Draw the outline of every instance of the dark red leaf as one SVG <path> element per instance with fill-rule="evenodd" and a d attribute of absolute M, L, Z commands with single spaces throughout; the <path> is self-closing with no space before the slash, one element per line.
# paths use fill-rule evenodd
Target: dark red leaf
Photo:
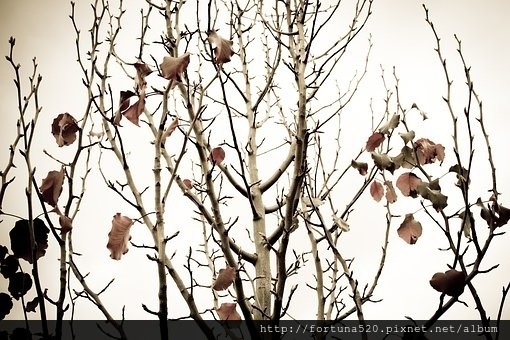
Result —
<path fill-rule="evenodd" d="M 119 261 L 124 253 L 125 255 L 128 251 L 128 243 L 130 239 L 130 235 L 129 232 L 131 227 L 134 223 L 132 219 L 118 213 L 113 217 L 111 230 L 108 235 L 109 239 L 107 246 L 111 253 L 111 258 Z"/>
<path fill-rule="evenodd" d="M 184 179 L 183 182 L 183 183 L 187 189 L 192 189 L 193 187 L 194 186 L 192 181 L 188 179 Z"/>
<path fill-rule="evenodd" d="M 63 165 L 60 171 L 52 171 L 48 172 L 47 177 L 43 180 L 40 188 L 39 189 L 42 195 L 43 201 L 53 207 L 57 207 L 58 199 L 62 191 L 62 187 L 64 182 L 65 172 Z"/>
<path fill-rule="evenodd" d="M 416 244 L 417 240 L 422 234 L 422 228 L 421 223 L 415 220 L 413 214 L 407 214 L 404 220 L 400 226 L 397 231 L 398 235 L 406 242 L 409 244 Z"/>
<path fill-rule="evenodd" d="M 391 181 L 385 181 L 384 183 L 386 187 L 386 198 L 389 203 L 395 203 L 397 200 L 397 196 L 395 190 Z"/>
<path fill-rule="evenodd" d="M 216 147 L 212 149 L 210 155 L 210 159 L 212 163 L 218 165 L 222 163 L 225 158 L 225 151 L 220 147 Z"/>
<path fill-rule="evenodd" d="M 417 157 L 418 155 L 418 160 L 421 165 L 433 163 L 436 159 L 440 161 L 444 160 L 445 153 L 445 149 L 441 144 L 436 144 L 428 139 L 422 138 L 415 142 L 414 147 L 416 151 Z"/>
<path fill-rule="evenodd" d="M 68 113 L 64 113 L 59 115 L 53 120 L 52 127 L 52 133 L 55 138 L 57 143 L 59 147 L 72 144 L 77 138 L 76 134 L 80 129 L 75 119 Z"/>
<path fill-rule="evenodd" d="M 373 181 L 370 187 L 370 193 L 375 201 L 378 202 L 381 200 L 384 195 L 384 188 L 382 184 L 376 181 Z"/>
<path fill-rule="evenodd" d="M 466 283 L 466 275 L 461 271 L 451 269 L 443 273 L 439 272 L 434 274 L 429 283 L 435 290 L 453 297 L 457 297 L 461 295 L 464 291 Z"/>
<path fill-rule="evenodd" d="M 378 147 L 382 144 L 385 139 L 385 137 L 383 133 L 377 132 L 375 133 L 373 133 L 368 139 L 366 143 L 366 151 L 371 152 L 372 152 Z"/>

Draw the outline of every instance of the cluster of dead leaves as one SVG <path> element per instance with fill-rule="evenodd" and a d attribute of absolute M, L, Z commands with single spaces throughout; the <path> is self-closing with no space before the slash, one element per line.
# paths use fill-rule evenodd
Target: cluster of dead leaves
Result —
<path fill-rule="evenodd" d="M 236 303 L 222 303 L 220 307 L 216 309 L 216 311 L 220 319 L 221 320 L 226 321 L 226 325 L 230 328 L 235 328 L 239 327 L 241 322 L 241 318 L 240 314 L 236 311 Z M 228 266 L 225 268 L 220 269 L 216 278 L 212 286 L 212 288 L 216 291 L 226 290 L 232 284 L 235 279 L 237 274 L 237 270 L 233 267 Z"/>

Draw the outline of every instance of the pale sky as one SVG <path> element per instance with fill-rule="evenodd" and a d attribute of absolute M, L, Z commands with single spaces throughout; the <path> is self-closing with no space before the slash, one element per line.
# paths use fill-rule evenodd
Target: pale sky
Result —
<path fill-rule="evenodd" d="M 435 40 L 425 20 L 421 2 L 408 0 L 375 0 L 372 18 L 349 55 L 354 64 L 364 57 L 368 34 L 372 35 L 373 49 L 367 77 L 349 109 L 343 139 L 352 145 L 345 148 L 359 149 L 370 130 L 370 126 L 358 124 L 368 121 L 360 116 L 369 110 L 369 101 L 373 97 L 375 107 L 381 107 L 383 96 L 380 65 L 384 66 L 389 80 L 394 65 L 400 78 L 402 101 L 408 108 L 414 101 L 431 116 L 419 129 L 447 146 L 451 142 L 450 119 L 441 119 L 448 114 L 441 98 L 445 93 L 445 83 L 435 51 Z M 502 0 L 483 1 L 471 0 L 424 0 L 442 41 L 444 52 L 449 64 L 456 64 L 453 73 L 457 98 L 462 98 L 463 71 L 458 62 L 454 33 L 461 39 L 465 57 L 472 70 L 473 81 L 482 99 L 499 176 L 500 202 L 510 207 L 510 182 L 506 176 L 510 171 L 507 146 L 510 105 L 508 101 L 510 68 L 510 2 Z M 8 38 L 13 35 L 16 39 L 15 57 L 22 65 L 25 79 L 30 69 L 32 56 L 36 56 L 43 79 L 40 98 L 43 108 L 39 129 L 47 129 L 47 140 L 42 137 L 37 149 L 55 149 L 49 128 L 55 114 L 66 112 L 80 111 L 85 99 L 75 55 L 74 34 L 69 18 L 70 6 L 67 0 L 2 0 L 0 4 L 0 51 L 2 56 L 8 53 Z M 424 225 L 424 235 L 417 244 L 411 247 L 400 240 L 393 229 L 388 262 L 375 298 L 385 298 L 382 303 L 365 305 L 366 317 L 370 319 L 399 318 L 408 315 L 416 319 L 425 319 L 433 313 L 440 295 L 429 286 L 428 279 L 452 260 L 438 255 L 437 248 L 445 245 L 436 227 L 433 232 Z M 145 280 L 152 272 L 136 265 L 137 261 L 146 261 L 144 254 L 133 248 L 122 262 L 111 261 L 105 245 L 110 222 L 115 209 L 103 203 L 113 196 L 93 187 L 89 191 L 100 196 L 99 203 L 85 212 L 91 223 L 84 250 L 89 249 L 90 262 L 82 265 L 93 273 L 98 288 L 116 276 L 114 292 L 105 298 L 118 317 L 126 299 L 132 299 L 134 306 L 126 312 L 129 319 L 148 317 L 139 304 L 149 299 L 154 306 L 156 294 L 145 298 L 143 293 L 156 287 L 156 278 Z M 509 238 L 500 238 L 488 255 L 486 265 L 502 263 L 496 272 L 476 278 L 475 283 L 482 285 L 481 295 L 487 302 L 487 313 L 495 319 L 503 285 L 510 281 Z M 360 228 L 352 231 L 344 246 L 358 260 L 356 269 L 363 277 L 364 263 L 371 270 L 379 255 L 381 234 L 370 230 L 383 222 L 362 214 L 351 223 Z M 0 128 L 0 168 L 4 167 L 9 145 L 12 141 L 17 114 L 12 70 L 3 57 L 0 65 L 0 111 L 4 119 Z M 8 193 L 6 206 L 23 215 L 23 196 L 24 178 Z M 452 319 L 477 318 L 472 301 L 468 299 L 470 309 L 458 304 L 444 316 Z M 36 167 L 40 176 L 55 168 L 55 163 L 42 155 Z M 97 317 L 94 307 L 82 300 L 77 307 L 86 311 L 78 317 Z M 9 224 L 0 224 L 0 243 L 8 245 Z M 57 260 L 56 245 L 50 234 L 50 247 L 46 261 Z M 367 212 L 382 212 L 382 205 L 376 206 L 366 194 Z M 133 9 L 135 18 L 146 1 L 133 1 Z M 57 284 L 57 275 L 49 275 L 47 286 Z M 457 111 L 461 112 L 464 102 L 456 98 Z M 80 4 L 81 13 L 86 20 L 87 6 Z M 510 308 L 507 303 L 503 317 L 510 318 Z M 0 277 L 0 291 L 5 290 L 6 282 Z M 340 68 L 348 73 L 353 71 L 349 64 Z M 138 21 L 130 28 L 138 35 Z M 65 157 L 66 151 L 59 150 L 59 155 Z M 304 303 L 311 296 L 303 295 Z M 102 179 L 95 180 L 102 185 Z"/>

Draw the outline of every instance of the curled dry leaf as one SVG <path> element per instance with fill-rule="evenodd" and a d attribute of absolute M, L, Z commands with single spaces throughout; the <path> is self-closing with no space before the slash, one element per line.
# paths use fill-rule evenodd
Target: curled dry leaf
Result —
<path fill-rule="evenodd" d="M 137 75 L 135 79 L 136 85 L 137 83 L 138 88 L 144 87 L 146 84 L 145 77 L 151 74 L 153 71 L 148 65 L 142 62 L 138 62 L 134 64 L 135 70 L 136 68 Z"/>
<path fill-rule="evenodd" d="M 9 233 L 13 255 L 19 259 L 23 259 L 32 264 L 33 263 L 31 241 L 31 232 L 29 222 L 30 221 L 22 219 L 17 221 Z M 35 218 L 33 221 L 33 235 L 36 249 L 35 254 L 36 260 L 43 256 L 44 256 L 48 247 L 48 237 L 49 229 L 41 219 Z"/>
<path fill-rule="evenodd" d="M 461 295 L 464 291 L 466 283 L 466 274 L 461 271 L 451 269 L 443 273 L 439 272 L 434 274 L 430 281 L 429 280 L 430 284 L 435 290 L 453 297 L 457 297 Z"/>
<path fill-rule="evenodd" d="M 218 165 L 222 163 L 225 158 L 225 152 L 222 147 L 216 147 L 211 150 L 211 151 L 209 159 L 210 159 L 212 163 Z"/>
<path fill-rule="evenodd" d="M 346 232 L 350 231 L 350 227 L 348 223 L 343 219 L 342 218 L 335 215 L 332 216 L 334 225 L 341 230 L 345 232 Z"/>
<path fill-rule="evenodd" d="M 62 191 L 62 187 L 64 182 L 65 172 L 63 165 L 60 171 L 49 171 L 46 178 L 43 180 L 41 185 L 39 189 L 42 195 L 43 201 L 53 207 L 56 207 L 58 202 L 59 197 Z"/>
<path fill-rule="evenodd" d="M 395 203 L 397 200 L 397 196 L 393 185 L 391 181 L 385 181 L 384 183 L 386 187 L 386 198 L 389 204 L 390 203 Z"/>
<path fill-rule="evenodd" d="M 398 126 L 400 121 L 400 115 L 396 114 L 393 114 L 393 115 L 389 121 L 383 126 L 379 129 L 380 132 L 384 134 L 388 134 L 390 132 Z"/>
<path fill-rule="evenodd" d="M 404 146 L 401 150 L 401 151 L 397 156 L 393 157 L 393 161 L 395 162 L 397 168 L 401 167 L 405 168 L 410 169 L 414 168 L 417 164 L 414 150 L 408 146 Z"/>
<path fill-rule="evenodd" d="M 425 182 L 419 184 L 417 188 L 418 193 L 425 199 L 429 200 L 432 203 L 434 210 L 439 211 L 447 207 L 447 201 L 448 197 L 442 194 L 439 186 L 438 181 L 433 181 L 429 183 Z"/>
<path fill-rule="evenodd" d="M 379 132 L 374 132 L 368 139 L 366 143 L 366 151 L 371 152 L 372 152 L 378 147 L 382 144 L 385 139 L 385 137 L 383 133 Z"/>
<path fill-rule="evenodd" d="M 364 162 L 360 162 L 353 160 L 351 162 L 351 166 L 355 169 L 361 174 L 359 175 L 365 176 L 368 172 L 368 164 Z"/>
<path fill-rule="evenodd" d="M 415 132 L 412 130 L 409 131 L 405 133 L 399 133 L 399 134 L 403 140 L 405 144 L 407 144 L 412 141 L 415 137 Z"/>
<path fill-rule="evenodd" d="M 232 283 L 234 280 L 236 276 L 236 268 L 227 266 L 226 268 L 222 269 L 220 269 L 217 277 L 214 283 L 212 288 L 217 291 L 224 290 L 228 288 Z"/>
<path fill-rule="evenodd" d="M 384 188 L 382 184 L 377 181 L 373 181 L 370 187 L 370 193 L 373 198 L 376 202 L 379 202 L 382 198 L 384 195 Z"/>
<path fill-rule="evenodd" d="M 62 214 L 60 214 L 59 219 L 59 223 L 61 227 L 61 234 L 63 235 L 67 233 L 72 230 L 72 221 L 69 217 Z"/>
<path fill-rule="evenodd" d="M 404 220 L 400 226 L 397 231 L 398 235 L 406 242 L 409 244 L 416 244 L 417 240 L 422 234 L 422 228 L 421 223 L 415 220 L 413 214 L 407 214 Z"/>
<path fill-rule="evenodd" d="M 220 308 L 215 309 L 220 319 L 228 322 L 226 323 L 229 328 L 236 328 L 240 326 L 241 322 L 241 317 L 239 313 L 237 312 L 236 307 L 236 303 L 222 303 L 220 307 Z"/>
<path fill-rule="evenodd" d="M 417 157 L 418 155 L 418 160 L 421 165 L 433 163 L 437 160 L 442 161 L 444 160 L 445 152 L 445 148 L 440 144 L 436 144 L 428 139 L 422 138 L 415 142 L 414 147 L 416 151 Z"/>
<path fill-rule="evenodd" d="M 56 140 L 58 146 L 60 147 L 69 145 L 73 143 L 77 138 L 76 134 L 80 129 L 75 119 L 68 113 L 62 113 L 57 116 L 53 121 L 52 126 L 52 133 Z"/>
<path fill-rule="evenodd" d="M 231 58 L 234 53 L 232 47 L 234 43 L 230 40 L 225 39 L 219 35 L 214 31 L 208 31 L 208 40 L 211 44 L 215 45 L 214 50 L 215 56 L 215 60 L 216 64 L 223 64 L 229 62 Z"/>
<path fill-rule="evenodd" d="M 190 53 L 188 52 L 179 57 L 164 56 L 162 64 L 161 62 L 160 66 L 162 75 L 165 79 L 173 80 L 175 86 L 175 82 L 182 82 L 182 73 L 186 71 L 190 61 Z"/>
<path fill-rule="evenodd" d="M 119 261 L 124 253 L 125 255 L 128 251 L 128 244 L 130 237 L 129 232 L 131 227 L 134 223 L 132 219 L 118 213 L 113 217 L 111 230 L 108 235 L 109 239 L 107 246 L 111 253 L 111 258 Z"/>
<path fill-rule="evenodd" d="M 396 163 L 386 154 L 380 154 L 372 151 L 371 155 L 374 162 L 374 163 L 379 170 L 386 170 L 393 174 L 393 173 L 397 167 Z"/>
<path fill-rule="evenodd" d="M 400 175 L 396 181 L 396 185 L 404 196 L 408 197 L 409 196 L 416 198 L 417 196 L 417 190 L 418 186 L 423 182 L 419 177 L 414 174 L 410 172 L 407 172 Z"/>
<path fill-rule="evenodd" d="M 325 203 L 324 202 L 320 197 L 311 197 L 305 196 L 302 198 L 302 202 L 308 207 L 316 207 L 320 206 Z"/>

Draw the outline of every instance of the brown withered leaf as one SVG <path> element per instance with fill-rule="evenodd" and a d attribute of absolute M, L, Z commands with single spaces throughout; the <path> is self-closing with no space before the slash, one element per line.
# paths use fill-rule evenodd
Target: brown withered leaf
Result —
<path fill-rule="evenodd" d="M 137 77 L 142 81 L 144 80 L 146 76 L 150 75 L 153 71 L 148 65 L 142 62 L 138 62 L 134 64 L 134 66 L 137 72 Z"/>
<path fill-rule="evenodd" d="M 403 140 L 405 144 L 407 144 L 414 139 L 415 135 L 415 132 L 412 130 L 407 131 L 409 132 L 403 133 L 399 133 L 399 134 Z"/>
<path fill-rule="evenodd" d="M 122 112 L 121 112 L 129 121 L 137 126 L 139 126 L 139 116 L 143 113 L 145 105 L 145 91 L 141 91 L 138 100 L 126 110 Z"/>
<path fill-rule="evenodd" d="M 370 193 L 373 198 L 376 202 L 379 202 L 382 198 L 384 195 L 384 188 L 382 184 L 377 181 L 374 180 L 371 185 L 370 188 Z"/>
<path fill-rule="evenodd" d="M 124 216 L 117 212 L 113 217 L 111 230 L 108 235 L 109 239 L 107 246 L 111 253 L 111 258 L 119 261 L 124 253 L 125 255 L 128 251 L 128 243 L 130 239 L 130 235 L 129 232 L 131 227 L 134 223 L 132 219 L 128 217 Z"/>
<path fill-rule="evenodd" d="M 179 120 L 178 117 L 175 117 L 169 125 L 163 134 L 161 140 L 161 144 L 164 145 L 166 141 L 167 138 L 175 131 L 179 124 Z"/>
<path fill-rule="evenodd" d="M 457 297 L 461 295 L 464 291 L 466 283 L 466 274 L 461 271 L 451 269 L 443 273 L 441 272 L 435 273 L 429 282 L 430 284 L 435 290 L 453 297 Z"/>
<path fill-rule="evenodd" d="M 416 243 L 418 239 L 422 234 L 422 228 L 421 223 L 415 220 L 413 214 L 407 214 L 404 220 L 400 226 L 397 231 L 398 235 L 406 242 L 411 245 Z"/>
<path fill-rule="evenodd" d="M 366 151 L 371 152 L 372 152 L 378 147 L 382 144 L 385 139 L 385 137 L 383 133 L 379 132 L 374 132 L 368 139 L 366 143 Z"/>
<path fill-rule="evenodd" d="M 211 152 L 209 158 L 213 164 L 214 164 L 218 165 L 222 163 L 225 158 L 225 152 L 222 147 L 216 147 L 211 150 Z"/>
<path fill-rule="evenodd" d="M 390 181 L 385 181 L 384 183 L 386 187 L 386 195 L 385 195 L 388 202 L 389 203 L 395 203 L 397 200 L 397 196 L 392 182 Z"/>
<path fill-rule="evenodd" d="M 76 134 L 80 129 L 75 119 L 68 113 L 62 113 L 57 116 L 53 121 L 52 126 L 52 133 L 56 140 L 58 147 L 66 146 L 72 144 L 76 140 L 77 136 Z"/>
<path fill-rule="evenodd" d="M 413 173 L 407 172 L 400 175 L 396 181 L 396 185 L 404 196 L 408 197 L 409 196 L 416 198 L 417 196 L 417 190 L 418 186 L 422 183 L 421 179 Z"/>
<path fill-rule="evenodd" d="M 418 160 L 421 165 L 433 163 L 437 160 L 442 161 L 444 160 L 445 152 L 445 148 L 440 144 L 436 144 L 428 139 L 426 138 L 420 138 L 415 142 L 414 147 L 416 151 L 417 157 L 418 155 Z"/>
<path fill-rule="evenodd" d="M 368 164 L 365 162 L 360 162 L 353 160 L 351 162 L 351 166 L 355 169 L 360 173 L 360 175 L 364 176 L 367 174 L 368 170 Z"/>
<path fill-rule="evenodd" d="M 42 195 L 43 201 L 53 207 L 57 207 L 58 200 L 61 193 L 64 181 L 65 173 L 64 167 L 62 166 L 60 171 L 49 171 L 46 178 L 43 180 L 41 185 L 39 189 Z"/>
<path fill-rule="evenodd" d="M 223 64 L 229 62 L 234 53 L 232 47 L 234 43 L 230 40 L 225 39 L 219 35 L 214 31 L 208 31 L 208 41 L 215 46 L 214 49 L 215 56 L 215 60 L 216 64 Z"/>
<path fill-rule="evenodd" d="M 414 168 L 417 164 L 414 150 L 408 146 L 404 146 L 401 150 L 401 151 L 397 156 L 393 157 L 393 160 L 397 167 L 397 168 L 401 167 L 405 168 L 410 169 Z"/>
<path fill-rule="evenodd" d="M 226 323 L 227 327 L 232 328 L 237 328 L 240 326 L 241 322 L 241 317 L 239 313 L 237 312 L 236 307 L 236 303 L 222 303 L 220 307 L 221 308 L 216 309 L 216 311 L 220 319 L 221 320 L 226 321 Z"/>
<path fill-rule="evenodd" d="M 220 269 L 212 288 L 217 291 L 224 290 L 228 288 L 232 283 L 234 280 L 236 276 L 236 268 L 227 266 L 226 268 Z"/>
<path fill-rule="evenodd" d="M 69 217 L 62 214 L 60 214 L 59 219 L 59 223 L 61 227 L 61 234 L 63 235 L 67 233 L 72 230 L 72 221 Z"/>
<path fill-rule="evenodd" d="M 174 82 L 181 82 L 182 80 L 181 76 L 183 72 L 185 72 L 189 64 L 190 60 L 190 53 L 188 52 L 181 55 L 183 56 L 177 57 L 165 56 L 160 66 L 161 71 L 164 78 L 170 80 L 174 80 Z"/>

